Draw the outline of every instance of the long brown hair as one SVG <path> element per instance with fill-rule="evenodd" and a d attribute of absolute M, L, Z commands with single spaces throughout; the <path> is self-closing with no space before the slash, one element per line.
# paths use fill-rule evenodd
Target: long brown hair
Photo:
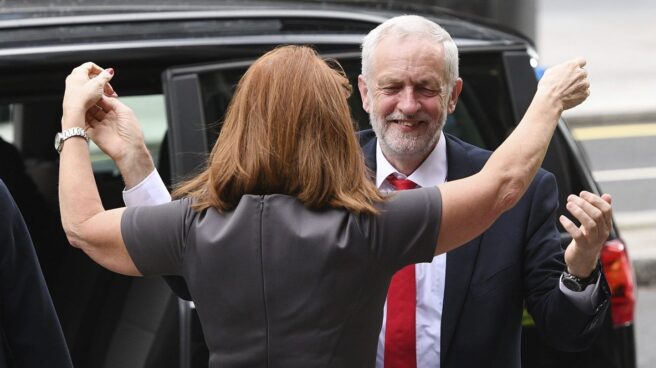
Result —
<path fill-rule="evenodd" d="M 196 177 L 183 183 L 174 193 L 175 197 L 189 196 L 195 199 L 194 210 L 201 210 L 211 207 L 224 211 L 234 209 L 244 194 L 285 194 L 295 196 L 308 208 L 319 209 L 327 206 L 343 208 L 356 213 L 377 214 L 375 203 L 384 199 L 369 178 L 356 136 L 347 101 L 351 86 L 342 72 L 332 69 L 312 48 L 301 46 L 283 46 L 270 51 L 257 60 L 242 77 L 227 111 L 223 127 L 210 155 L 207 168 Z"/>

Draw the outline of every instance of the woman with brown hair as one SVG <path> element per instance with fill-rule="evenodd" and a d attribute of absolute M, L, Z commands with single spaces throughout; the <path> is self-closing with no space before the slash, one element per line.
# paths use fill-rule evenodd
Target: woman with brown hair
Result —
<path fill-rule="evenodd" d="M 62 221 L 71 244 L 84 250 L 91 258 L 108 269 L 127 275 L 183 275 L 197 308 L 210 353 L 210 366 L 351 367 L 373 367 L 387 288 L 393 273 L 407 264 L 430 261 L 434 255 L 453 249 L 481 233 L 502 213 L 516 204 L 538 169 L 561 112 L 584 101 L 589 91 L 582 59 L 555 67 L 543 77 L 533 101 L 523 120 L 478 175 L 434 187 L 405 191 L 388 198 L 381 195 L 370 181 L 356 139 L 345 96 L 350 88 L 345 77 L 330 67 L 308 47 L 287 46 L 268 52 L 251 66 L 240 82 L 205 170 L 178 188 L 176 201 L 160 206 L 104 210 L 95 187 L 86 142 L 74 138 L 61 149 L 60 186 Z M 84 128 L 85 119 L 100 106 L 109 120 L 121 104 L 116 98 L 103 95 L 114 72 L 89 63 L 76 68 L 67 79 L 62 129 Z"/>

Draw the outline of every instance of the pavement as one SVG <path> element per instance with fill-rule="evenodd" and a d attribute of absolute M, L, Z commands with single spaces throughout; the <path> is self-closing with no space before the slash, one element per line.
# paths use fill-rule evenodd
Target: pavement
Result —
<path fill-rule="evenodd" d="M 630 0 L 619 2 L 612 0 L 581 0 L 574 2 L 567 0 L 539 0 L 537 4 L 536 46 L 540 57 L 540 65 L 548 66 L 578 56 L 586 57 L 591 87 L 591 96 L 584 104 L 563 114 L 571 127 L 610 124 L 614 125 L 656 122 L 656 51 L 656 34 L 647 30 L 652 29 L 656 5 L 653 0 Z M 638 286 L 656 285 L 656 203 L 647 203 L 647 210 L 615 212 L 614 217 L 633 263 Z M 656 146 L 651 154 L 656 158 Z M 627 163 L 625 168 L 630 168 L 632 163 Z"/>

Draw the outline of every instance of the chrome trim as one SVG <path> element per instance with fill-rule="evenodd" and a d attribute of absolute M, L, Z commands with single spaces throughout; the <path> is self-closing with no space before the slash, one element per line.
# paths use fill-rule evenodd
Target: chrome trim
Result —
<path fill-rule="evenodd" d="M 140 13 L 122 13 L 95 15 L 64 16 L 58 17 L 0 20 L 0 29 L 55 26 L 66 26 L 86 24 L 123 23 L 162 21 L 198 20 L 209 19 L 246 19 L 251 18 L 255 19 L 266 18 L 310 18 L 333 19 L 348 21 L 358 21 L 376 24 L 384 22 L 388 17 L 373 15 L 364 13 L 328 10 L 269 9 L 255 9 L 253 10 L 216 10 L 182 11 L 171 11 Z"/>
<path fill-rule="evenodd" d="M 5 49 L 0 49 L 0 57 L 5 56 L 27 55 L 32 54 L 46 54 L 89 51 L 116 50 L 151 48 L 163 48 L 172 47 L 181 48 L 205 46 L 244 45 L 269 44 L 297 44 L 301 43 L 310 44 L 328 44 L 359 45 L 362 41 L 363 35 L 258 35 L 254 36 L 238 36 L 205 38 L 197 39 L 191 38 L 145 41 L 112 42 L 104 43 L 88 43 L 67 45 L 25 47 Z"/>
<path fill-rule="evenodd" d="M 77 44 L 10 48 L 4 49 L 0 48 L 0 57 L 45 54 L 54 54 L 110 50 L 122 50 L 152 48 L 184 48 L 205 46 L 210 47 L 232 45 L 246 45 L 269 44 L 273 45 L 282 44 L 334 44 L 359 46 L 365 34 L 326 34 L 318 35 L 308 34 L 306 35 L 264 35 L 242 36 L 225 36 L 202 38 L 180 38 L 161 40 L 141 41 L 122 41 L 99 43 L 81 43 Z M 506 47 L 514 45 L 515 43 L 504 41 L 487 41 L 464 39 L 459 39 L 455 41 L 459 47 L 466 49 L 461 51 L 467 52 L 469 48 L 484 49 L 494 48 L 500 46 Z M 516 44 L 521 50 L 525 48 L 520 44 Z"/>

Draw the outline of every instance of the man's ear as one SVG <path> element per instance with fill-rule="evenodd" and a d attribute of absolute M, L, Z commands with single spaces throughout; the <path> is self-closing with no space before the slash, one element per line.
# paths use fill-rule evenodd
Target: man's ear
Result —
<path fill-rule="evenodd" d="M 448 108 L 448 113 L 453 113 L 457 104 L 458 99 L 463 87 L 463 81 L 461 78 L 457 78 L 456 82 L 453 87 L 451 93 L 449 97 Z"/>
<path fill-rule="evenodd" d="M 364 110 L 368 113 L 370 112 L 369 109 L 370 104 L 369 97 L 368 89 L 364 78 L 363 75 L 359 75 L 358 78 L 358 87 L 360 94 L 362 102 L 362 106 Z"/>

